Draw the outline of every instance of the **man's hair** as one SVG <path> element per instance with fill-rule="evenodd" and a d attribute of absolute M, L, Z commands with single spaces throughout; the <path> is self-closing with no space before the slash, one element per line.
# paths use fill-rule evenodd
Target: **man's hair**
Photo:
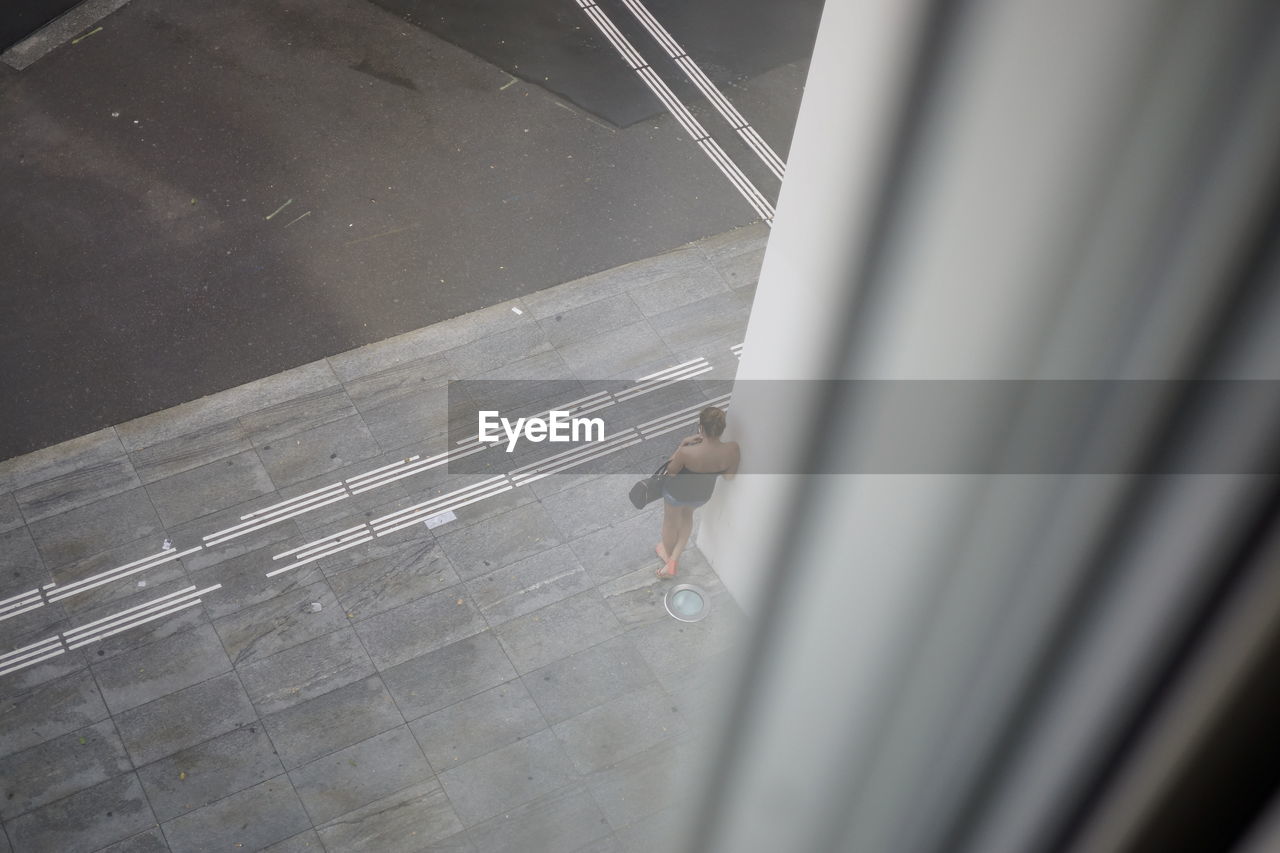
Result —
<path fill-rule="evenodd" d="M 707 406 L 700 412 L 699 421 L 703 433 L 713 438 L 717 438 L 723 433 L 726 423 L 726 418 L 723 410 L 714 406 Z"/>

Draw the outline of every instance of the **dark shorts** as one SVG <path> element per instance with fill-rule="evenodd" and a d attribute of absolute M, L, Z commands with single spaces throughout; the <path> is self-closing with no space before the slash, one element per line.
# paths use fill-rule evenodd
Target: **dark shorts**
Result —
<path fill-rule="evenodd" d="M 663 489 L 663 498 L 667 505 L 678 507 L 699 507 L 705 504 L 708 500 L 679 500 L 671 496 L 665 487 Z"/>

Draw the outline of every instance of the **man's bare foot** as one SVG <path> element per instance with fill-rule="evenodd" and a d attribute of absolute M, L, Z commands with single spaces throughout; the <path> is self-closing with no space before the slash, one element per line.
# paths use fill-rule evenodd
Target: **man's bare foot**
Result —
<path fill-rule="evenodd" d="M 665 563 L 664 567 L 660 569 L 656 572 L 656 576 L 663 579 L 668 579 L 676 577 L 676 566 L 675 562 L 670 560 Z"/>
<path fill-rule="evenodd" d="M 655 547 L 656 552 L 664 564 L 668 562 L 669 558 L 666 551 L 663 543 L 659 542 Z"/>

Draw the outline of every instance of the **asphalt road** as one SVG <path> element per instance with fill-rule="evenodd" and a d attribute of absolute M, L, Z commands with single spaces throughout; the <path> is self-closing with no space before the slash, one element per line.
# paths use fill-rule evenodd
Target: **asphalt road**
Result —
<path fill-rule="evenodd" d="M 230 1 L 212 5 L 136 0 L 103 21 L 100 33 L 60 48 L 22 72 L 0 71 L 0 380 L 0 460 L 577 277 L 649 256 L 756 220 L 753 211 L 667 115 L 641 118 L 634 107 L 652 96 L 600 45 L 581 53 L 582 30 L 564 30 L 559 47 L 599 93 L 589 112 L 564 95 L 520 78 L 384 8 L 362 0 Z M 707 70 L 784 158 L 804 78 L 804 55 L 778 65 L 744 42 L 740 66 L 716 57 Z M 761 188 L 775 199 L 777 187 L 708 109 L 694 108 Z M 688 47 L 716 39 L 705 21 Z M 630 124 L 622 129 L 608 120 L 610 102 Z"/>

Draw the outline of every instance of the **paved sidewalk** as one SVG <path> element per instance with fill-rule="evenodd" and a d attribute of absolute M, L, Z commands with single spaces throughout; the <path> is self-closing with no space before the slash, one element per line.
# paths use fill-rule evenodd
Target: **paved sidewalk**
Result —
<path fill-rule="evenodd" d="M 712 591 L 715 609 L 703 623 L 681 624 L 664 613 L 653 551 L 661 508 L 636 512 L 625 496 L 634 474 L 559 474 L 456 507 L 454 519 L 430 529 L 422 523 L 351 547 L 336 535 L 442 495 L 463 495 L 478 478 L 434 468 L 391 480 L 406 458 L 445 451 L 446 383 L 450 378 L 632 379 L 703 356 L 719 377 L 733 374 L 767 232 L 755 226 L 515 300 L 0 463 L 0 673 L 0 811 L 0 851 L 155 850 L 654 850 L 679 819 L 680 785 L 694 774 L 685 757 L 713 726 L 712 701 L 743 617 L 696 549 L 688 551 L 680 574 Z M 282 553 L 309 547 L 319 556 L 271 578 Z M 344 550 L 316 549 L 317 542 L 344 542 Z M 344 497 L 327 502 L 335 482 Z"/>

